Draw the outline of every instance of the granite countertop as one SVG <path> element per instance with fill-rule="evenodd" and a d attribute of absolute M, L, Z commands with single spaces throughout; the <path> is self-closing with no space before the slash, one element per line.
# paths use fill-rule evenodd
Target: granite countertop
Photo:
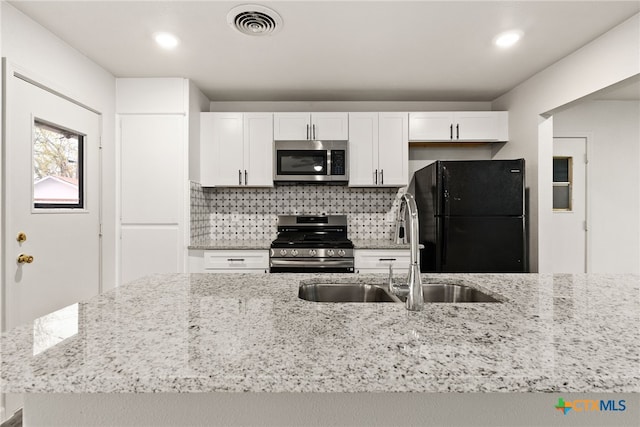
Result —
<path fill-rule="evenodd" d="M 97 392 L 209 392 L 220 391 L 291 392 L 640 392 L 640 277 L 636 275 L 423 275 L 423 282 L 465 283 L 499 297 L 503 303 L 457 304 L 427 304 L 423 312 L 409 312 L 400 303 L 316 303 L 298 299 L 297 292 L 300 282 L 335 281 L 383 282 L 386 275 L 236 274 L 166 274 L 143 278 L 67 309 L 56 321 L 26 324 L 1 335 L 1 393 Z M 66 322 L 66 327 L 56 327 L 55 322 Z"/>
<path fill-rule="evenodd" d="M 209 241 L 195 242 L 190 244 L 187 249 L 196 250 L 264 250 L 269 249 L 272 241 L 260 240 L 249 240 L 245 241 L 237 240 L 207 240 Z M 364 240 L 353 240 L 355 249 L 409 249 L 409 244 L 397 244 L 392 241 L 387 239 L 383 240 L 369 239 Z"/>
<path fill-rule="evenodd" d="M 195 250 L 268 250 L 273 240 L 208 240 L 206 241 L 191 243 L 188 247 L 188 249 Z"/>

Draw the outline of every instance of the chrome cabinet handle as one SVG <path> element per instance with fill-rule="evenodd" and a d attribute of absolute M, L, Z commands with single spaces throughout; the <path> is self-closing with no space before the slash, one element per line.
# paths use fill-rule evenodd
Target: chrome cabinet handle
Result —
<path fill-rule="evenodd" d="M 248 174 L 246 169 L 244 172 L 244 177 L 245 185 L 248 185 Z"/>
<path fill-rule="evenodd" d="M 311 138 L 315 140 L 316 138 L 316 127 L 314 123 L 313 126 L 313 138 Z"/>
<path fill-rule="evenodd" d="M 374 185 L 375 183 L 377 186 L 378 180 L 378 171 L 376 168 L 375 173 Z"/>
<path fill-rule="evenodd" d="M 456 124 L 456 139 L 459 139 L 459 124 Z"/>
<path fill-rule="evenodd" d="M 398 260 L 395 258 L 379 258 L 379 261 L 390 261 L 392 262 Z"/>
<path fill-rule="evenodd" d="M 246 260 L 243 258 L 228 258 L 227 260 L 228 262 L 232 262 L 236 261 L 237 262 L 242 262 Z"/>
<path fill-rule="evenodd" d="M 306 127 L 306 139 L 309 140 L 310 138 L 309 132 L 310 130 L 309 124 L 307 124 Z"/>
<path fill-rule="evenodd" d="M 384 185 L 384 180 L 383 171 L 382 169 L 380 173 L 381 179 L 381 185 Z"/>
<path fill-rule="evenodd" d="M 241 170 L 237 171 L 239 172 L 239 185 L 242 185 L 242 174 Z"/>
<path fill-rule="evenodd" d="M 453 139 L 453 124 L 451 124 L 450 127 L 450 139 Z"/>

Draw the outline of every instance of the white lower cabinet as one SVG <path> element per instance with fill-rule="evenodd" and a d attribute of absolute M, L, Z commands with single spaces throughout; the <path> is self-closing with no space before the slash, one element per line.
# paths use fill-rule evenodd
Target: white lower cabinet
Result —
<path fill-rule="evenodd" d="M 189 250 L 189 271 L 192 273 L 268 273 L 269 269 L 269 254 L 268 250 L 192 250 Z"/>
<path fill-rule="evenodd" d="M 391 264 L 395 274 L 408 270 L 410 259 L 410 249 L 356 249 L 354 252 L 354 261 L 356 273 L 388 273 Z"/>

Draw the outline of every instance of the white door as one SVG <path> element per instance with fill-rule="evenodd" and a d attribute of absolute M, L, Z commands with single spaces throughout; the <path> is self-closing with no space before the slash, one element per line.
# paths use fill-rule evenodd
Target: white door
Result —
<path fill-rule="evenodd" d="M 389 112 L 385 113 L 379 113 L 379 140 L 378 145 L 379 149 L 378 160 L 379 173 L 378 184 L 385 186 L 406 186 L 408 183 L 408 164 L 409 160 L 408 149 L 408 114 L 400 112 Z"/>
<path fill-rule="evenodd" d="M 136 114 L 120 116 L 121 172 L 121 283 L 126 283 L 149 274 L 183 272 L 183 255 L 184 247 L 182 226 L 184 214 L 184 191 L 186 179 L 184 169 L 185 148 L 184 125 L 184 116 L 176 114 L 153 115 Z"/>
<path fill-rule="evenodd" d="M 5 294 L 3 316 L 3 330 L 9 329 L 55 310 L 98 294 L 100 287 L 100 248 L 99 225 L 100 218 L 99 149 L 100 118 L 97 114 L 10 74 L 6 80 L 6 140 L 4 162 L 6 185 L 3 203 L 5 210 Z M 19 243 L 19 232 L 26 239 Z"/>
<path fill-rule="evenodd" d="M 377 170 L 378 160 L 378 113 L 373 112 L 369 113 L 349 113 L 349 139 L 348 143 L 349 179 L 349 186 L 374 186 L 375 182 L 374 171 Z"/>
<path fill-rule="evenodd" d="M 557 273 L 585 273 L 587 266 L 586 262 L 587 256 L 586 179 L 586 138 L 554 138 L 553 154 L 554 158 L 553 197 L 553 253 L 552 272 Z"/>

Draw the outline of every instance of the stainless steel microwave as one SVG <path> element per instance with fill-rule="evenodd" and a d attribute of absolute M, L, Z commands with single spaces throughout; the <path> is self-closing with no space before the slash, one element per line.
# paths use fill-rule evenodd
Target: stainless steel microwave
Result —
<path fill-rule="evenodd" d="M 348 174 L 347 141 L 334 141 L 303 140 L 299 141 L 275 141 L 274 170 L 274 182 L 291 182 L 344 183 L 348 182 Z"/>

